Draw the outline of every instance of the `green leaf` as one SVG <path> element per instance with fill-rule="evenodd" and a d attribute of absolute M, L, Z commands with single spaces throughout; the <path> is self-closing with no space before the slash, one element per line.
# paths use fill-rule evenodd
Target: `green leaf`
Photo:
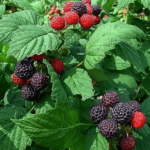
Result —
<path fill-rule="evenodd" d="M 87 70 L 88 73 L 92 80 L 95 81 L 109 80 L 109 77 L 99 70 L 97 69 L 90 69 L 92 70 Z"/>
<path fill-rule="evenodd" d="M 81 137 L 74 145 L 71 146 L 69 150 L 87 150 L 86 147 L 86 137 L 83 133 Z"/>
<path fill-rule="evenodd" d="M 40 97 L 39 102 L 38 100 L 35 104 L 35 107 L 36 113 L 44 113 L 48 110 L 53 109 L 55 106 L 54 100 L 53 102 L 50 98 L 50 95 L 48 93 L 44 93 L 40 95 Z"/>
<path fill-rule="evenodd" d="M 111 70 L 121 70 L 126 69 L 132 66 L 131 65 L 129 62 L 130 61 L 126 61 L 119 57 L 120 56 L 116 56 L 110 55 L 112 56 L 108 56 L 104 59 L 103 66 L 103 67 Z"/>
<path fill-rule="evenodd" d="M 51 66 L 49 62 L 47 62 L 44 58 L 43 62 L 47 67 L 48 68 L 48 72 L 50 76 L 52 84 L 52 92 L 51 96 L 52 100 L 56 100 L 58 104 L 59 103 L 64 103 L 68 102 L 68 98 L 66 92 L 61 84 L 61 83 L 57 74 L 54 70 L 52 66 Z"/>
<path fill-rule="evenodd" d="M 69 147 L 74 144 L 78 141 L 81 135 L 80 130 L 81 132 L 81 125 L 79 119 L 78 113 L 75 110 L 68 106 L 62 104 L 57 106 L 56 109 L 49 110 L 42 114 L 36 114 L 26 118 L 18 120 L 14 120 L 14 121 L 19 127 L 23 129 L 26 134 L 34 141 L 39 145 L 56 150 L 60 149 L 64 149 Z"/>
<path fill-rule="evenodd" d="M 105 138 L 105 137 L 102 136 L 99 131 L 97 127 L 94 127 L 92 128 L 88 131 L 86 144 L 86 148 L 89 150 L 108 150 L 109 148 L 109 144 Z"/>
<path fill-rule="evenodd" d="M 131 4 L 129 3 L 134 3 L 135 0 L 118 0 L 119 9 L 120 8 L 121 8 L 125 6 Z"/>
<path fill-rule="evenodd" d="M 141 105 L 142 112 L 145 114 L 146 118 L 146 121 L 149 125 L 150 123 L 150 108 L 149 110 L 150 102 L 150 97 L 149 97 L 145 100 L 144 101 Z"/>
<path fill-rule="evenodd" d="M 146 77 L 143 81 L 142 79 L 142 85 L 147 94 L 150 95 L 150 87 L 148 83 L 150 82 L 150 77 Z"/>
<path fill-rule="evenodd" d="M 8 0 L 8 2 L 13 4 L 21 8 L 26 9 L 32 9 L 32 8 L 30 4 L 27 0 L 20 0 L 22 1 L 18 0 Z"/>
<path fill-rule="evenodd" d="M 85 70 L 79 68 L 75 69 L 76 68 L 72 68 L 66 71 L 64 71 L 64 73 L 61 78 L 62 84 L 67 92 L 69 96 L 70 95 L 75 95 L 80 94 L 82 96 L 82 100 L 85 100 L 93 96 L 94 95 L 93 91 L 93 87 L 91 83 L 92 81 L 91 79 Z"/>
<path fill-rule="evenodd" d="M 4 101 L 4 105 L 7 107 L 13 107 L 11 106 L 18 107 L 23 107 L 25 105 L 25 101 L 22 96 L 21 94 L 21 90 L 20 90 L 16 87 L 12 88 L 10 88 L 5 94 Z"/>
<path fill-rule="evenodd" d="M 0 111 L 0 149 L 3 150 L 25 150 L 27 145 L 30 146 L 32 141 L 31 140 L 24 132 L 23 130 L 10 120 L 12 119 L 16 119 L 16 120 L 21 118 L 26 114 L 26 110 L 24 108 L 18 107 L 12 107 L 14 108 L 7 107 L 9 108 L 4 108 L 1 110 Z"/>
<path fill-rule="evenodd" d="M 101 4 L 101 7 L 107 12 L 109 12 L 111 8 L 114 1 L 115 0 L 103 0 Z"/>
<path fill-rule="evenodd" d="M 144 43 L 143 42 L 141 49 L 141 50 L 146 52 L 150 52 L 150 42 L 148 41 Z"/>
<path fill-rule="evenodd" d="M 84 62 L 85 67 L 88 69 L 92 69 L 96 67 L 96 63 L 97 65 L 105 56 L 108 52 L 109 51 L 115 49 L 115 45 L 119 43 L 121 43 L 123 48 L 123 46 L 127 48 L 127 43 L 126 45 L 123 43 L 128 42 L 130 42 L 131 44 L 132 40 L 131 39 L 141 38 L 146 39 L 145 34 L 143 31 L 136 27 L 131 25 L 125 24 L 118 22 L 114 22 L 116 23 L 109 23 L 99 26 L 95 31 L 88 42 L 86 46 L 86 56 Z M 136 52 L 134 58 L 136 58 Z M 131 50 L 130 46 L 129 49 Z M 133 54 L 134 56 L 134 51 Z M 142 66 L 137 66 L 140 67 Z"/>
<path fill-rule="evenodd" d="M 33 141 L 31 146 L 26 148 L 26 150 L 50 150 L 48 148 L 42 147 L 38 145 L 34 142 Z"/>
<path fill-rule="evenodd" d="M 78 42 L 78 41 L 81 37 L 81 32 L 80 34 L 79 30 L 75 29 L 70 30 L 72 29 L 68 29 L 67 31 L 66 29 L 65 36 L 65 43 L 64 43 L 66 47 L 70 47 L 72 45 L 76 42 Z"/>
<path fill-rule="evenodd" d="M 18 26 L 25 25 L 34 25 L 32 24 L 36 25 L 38 21 L 38 17 L 35 11 L 31 10 L 24 10 L 24 11 L 13 13 L 8 15 L 4 15 L 2 19 L 0 21 L 0 29 L 1 27 L 0 34 L 0 42 L 6 44 L 10 42 L 12 38 L 13 32 L 17 30 L 20 27 Z"/>
<path fill-rule="evenodd" d="M 13 34 L 12 40 L 10 43 L 10 48 L 8 52 L 8 55 L 12 55 L 18 59 L 18 60 L 22 60 L 23 58 L 32 56 L 35 54 L 41 54 L 49 50 L 52 51 L 56 50 L 59 46 L 61 42 L 61 41 L 57 35 L 58 34 L 51 33 L 45 28 L 39 26 L 31 25 L 27 25 L 25 26 L 20 26 L 18 30 Z"/>
<path fill-rule="evenodd" d="M 146 8 L 150 9 L 150 0 L 141 0 L 145 8 Z"/>
<path fill-rule="evenodd" d="M 31 3 L 32 8 L 38 13 L 40 14 L 44 14 L 45 11 L 44 6 L 42 1 L 35 1 Z"/>
<path fill-rule="evenodd" d="M 5 5 L 1 4 L 0 7 L 0 16 L 4 15 L 5 11 Z"/>
<path fill-rule="evenodd" d="M 149 129 L 148 125 L 145 125 L 143 128 L 136 130 L 136 134 L 137 133 L 143 138 L 138 138 L 140 137 L 136 138 L 136 145 L 134 149 L 135 150 L 148 150 L 150 146 L 149 138 L 150 134 L 150 127 Z"/>

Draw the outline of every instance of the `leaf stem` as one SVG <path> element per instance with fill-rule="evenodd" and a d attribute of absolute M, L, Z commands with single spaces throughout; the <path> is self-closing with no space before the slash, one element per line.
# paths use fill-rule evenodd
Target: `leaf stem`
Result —
<path fill-rule="evenodd" d="M 83 61 L 81 62 L 76 66 L 74 67 L 77 67 L 83 64 Z"/>

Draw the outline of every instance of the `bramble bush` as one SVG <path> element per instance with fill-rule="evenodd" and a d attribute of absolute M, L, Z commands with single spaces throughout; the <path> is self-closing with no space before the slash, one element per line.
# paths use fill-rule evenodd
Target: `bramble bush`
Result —
<path fill-rule="evenodd" d="M 150 0 L 74 0 L 70 1 L 60 0 L 0 0 L 0 150 L 104 150 L 149 150 L 150 144 L 149 140 L 150 134 L 150 110 L 149 108 L 150 102 Z"/>

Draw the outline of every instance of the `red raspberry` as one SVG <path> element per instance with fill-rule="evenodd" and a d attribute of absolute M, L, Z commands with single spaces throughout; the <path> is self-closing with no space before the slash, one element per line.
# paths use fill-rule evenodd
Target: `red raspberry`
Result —
<path fill-rule="evenodd" d="M 67 2 L 63 7 L 64 12 L 69 12 L 71 9 L 74 3 L 75 2 Z"/>
<path fill-rule="evenodd" d="M 87 14 L 88 14 L 92 15 L 93 11 L 92 10 L 92 6 L 89 4 L 87 3 L 85 4 L 87 8 Z"/>
<path fill-rule="evenodd" d="M 94 21 L 92 16 L 88 14 L 84 14 L 80 19 L 79 21 L 81 26 L 86 29 L 87 29 L 91 28 L 94 24 Z"/>
<path fill-rule="evenodd" d="M 77 13 L 73 11 L 69 11 L 71 12 L 67 12 L 65 15 L 64 19 L 66 23 L 70 25 L 77 24 L 79 20 L 79 17 Z"/>
<path fill-rule="evenodd" d="M 133 128 L 138 129 L 142 128 L 145 124 L 146 123 L 146 119 L 145 115 L 141 112 L 135 112 L 132 117 L 131 122 L 131 123 L 133 127 Z"/>
<path fill-rule="evenodd" d="M 98 16 L 93 16 L 94 24 L 99 24 L 101 20 L 102 19 Z"/>
<path fill-rule="evenodd" d="M 45 55 L 44 54 L 38 55 L 36 54 L 31 57 L 32 59 L 33 60 L 42 61 Z"/>
<path fill-rule="evenodd" d="M 83 3 L 87 4 L 91 4 L 91 0 L 82 0 Z"/>
<path fill-rule="evenodd" d="M 12 77 L 13 83 L 17 85 L 24 86 L 22 85 L 26 84 L 26 80 L 22 79 L 17 77 L 15 73 L 14 73 Z"/>
<path fill-rule="evenodd" d="M 64 28 L 65 27 L 65 23 L 64 19 L 60 16 L 57 16 L 53 18 L 50 23 L 51 27 L 56 30 L 60 30 Z"/>
<path fill-rule="evenodd" d="M 135 138 L 131 135 L 124 134 L 124 136 L 123 134 L 119 140 L 119 144 L 122 150 L 133 150 L 133 148 L 134 148 L 136 143 Z"/>
<path fill-rule="evenodd" d="M 50 63 L 54 69 L 56 73 L 61 73 L 63 71 L 64 65 L 62 61 L 63 60 L 57 59 L 55 59 L 50 62 Z"/>
<path fill-rule="evenodd" d="M 51 10 L 55 10 L 57 8 L 53 7 L 52 6 Z"/>

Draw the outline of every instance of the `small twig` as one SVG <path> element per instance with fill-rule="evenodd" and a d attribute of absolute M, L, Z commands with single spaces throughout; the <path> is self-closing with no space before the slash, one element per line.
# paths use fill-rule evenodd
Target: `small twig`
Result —
<path fill-rule="evenodd" d="M 83 64 L 83 61 L 81 62 L 76 66 L 74 67 L 77 67 Z"/>

